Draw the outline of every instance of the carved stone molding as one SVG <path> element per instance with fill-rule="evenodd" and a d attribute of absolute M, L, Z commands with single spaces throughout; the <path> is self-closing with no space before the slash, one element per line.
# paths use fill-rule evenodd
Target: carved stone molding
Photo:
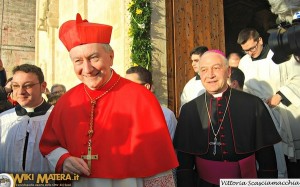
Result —
<path fill-rule="evenodd" d="M 48 4 L 48 0 L 41 0 L 39 1 L 38 12 L 38 30 L 45 31 L 47 31 L 47 18 Z"/>
<path fill-rule="evenodd" d="M 49 5 L 47 16 L 47 23 L 49 27 L 58 28 L 59 26 L 59 0 L 50 0 Z"/>
<path fill-rule="evenodd" d="M 38 26 L 38 30 L 45 31 L 49 30 L 48 29 L 48 27 L 57 28 L 58 28 L 59 24 L 59 0 L 40 0 L 39 5 L 39 17 Z"/>

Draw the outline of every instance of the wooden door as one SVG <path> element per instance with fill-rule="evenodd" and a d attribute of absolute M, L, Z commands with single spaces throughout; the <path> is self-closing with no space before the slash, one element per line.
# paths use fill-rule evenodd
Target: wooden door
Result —
<path fill-rule="evenodd" d="M 194 73 L 190 61 L 189 53 L 195 46 L 204 45 L 211 49 L 219 49 L 225 52 L 224 25 L 223 0 L 166 0 L 166 9 L 167 45 L 168 93 L 168 107 L 175 112 L 175 113 L 178 118 L 180 103 L 180 96 L 184 86 L 194 75 Z"/>

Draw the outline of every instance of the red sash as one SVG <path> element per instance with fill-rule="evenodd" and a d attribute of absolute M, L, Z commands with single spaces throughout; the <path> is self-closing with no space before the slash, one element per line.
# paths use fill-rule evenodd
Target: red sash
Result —
<path fill-rule="evenodd" d="M 199 177 L 204 180 L 210 183 L 214 184 L 219 185 L 220 181 L 220 179 L 231 178 L 257 178 L 257 173 L 255 156 L 254 154 L 237 162 L 232 162 L 214 161 L 203 159 L 199 157 L 196 157 L 196 165 Z"/>

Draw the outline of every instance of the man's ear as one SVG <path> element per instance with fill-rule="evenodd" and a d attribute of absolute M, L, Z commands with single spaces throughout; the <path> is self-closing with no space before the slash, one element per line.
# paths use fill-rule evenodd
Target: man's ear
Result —
<path fill-rule="evenodd" d="M 114 55 L 114 51 L 113 50 L 109 52 L 110 62 L 110 66 L 114 65 L 113 64 Z"/>
<path fill-rule="evenodd" d="M 41 83 L 42 93 L 45 93 L 47 86 L 47 82 L 43 81 L 45 82 Z"/>
<path fill-rule="evenodd" d="M 239 84 L 237 80 L 234 80 L 232 81 L 230 86 L 233 88 L 238 89 L 239 88 Z"/>
<path fill-rule="evenodd" d="M 151 85 L 148 83 L 144 84 L 144 85 L 149 91 L 151 89 Z"/>
<path fill-rule="evenodd" d="M 231 74 L 231 68 L 232 67 L 228 66 L 228 78 L 230 78 Z"/>
<path fill-rule="evenodd" d="M 258 42 L 259 44 L 263 45 L 263 41 L 262 37 L 259 37 Z"/>

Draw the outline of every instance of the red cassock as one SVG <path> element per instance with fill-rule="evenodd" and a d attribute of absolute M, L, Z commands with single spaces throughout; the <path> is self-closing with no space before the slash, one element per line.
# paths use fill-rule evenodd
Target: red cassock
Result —
<path fill-rule="evenodd" d="M 166 123 L 159 103 L 153 93 L 149 92 L 146 88 L 123 78 L 119 79 L 119 75 L 114 72 L 110 81 L 103 87 L 99 90 L 93 91 L 86 88 L 87 91 L 92 98 L 96 98 L 112 87 L 118 80 L 118 83 L 106 94 L 97 101 L 94 114 L 94 134 L 92 138 L 92 154 L 98 154 L 98 160 L 92 160 L 91 165 L 92 165 L 91 178 L 106 178 L 115 179 L 148 177 L 169 170 L 178 166 L 177 160 L 170 136 L 168 132 Z M 69 155 L 79 157 L 87 154 L 88 146 L 88 133 L 90 122 L 90 118 L 91 106 L 90 99 L 84 90 L 84 84 L 80 84 L 69 91 L 61 97 L 55 106 L 48 120 L 40 142 L 40 147 L 41 153 L 45 156 L 60 147 L 67 149 L 69 153 L 61 156 L 56 165 L 56 172 L 61 172 L 63 162 Z"/>

